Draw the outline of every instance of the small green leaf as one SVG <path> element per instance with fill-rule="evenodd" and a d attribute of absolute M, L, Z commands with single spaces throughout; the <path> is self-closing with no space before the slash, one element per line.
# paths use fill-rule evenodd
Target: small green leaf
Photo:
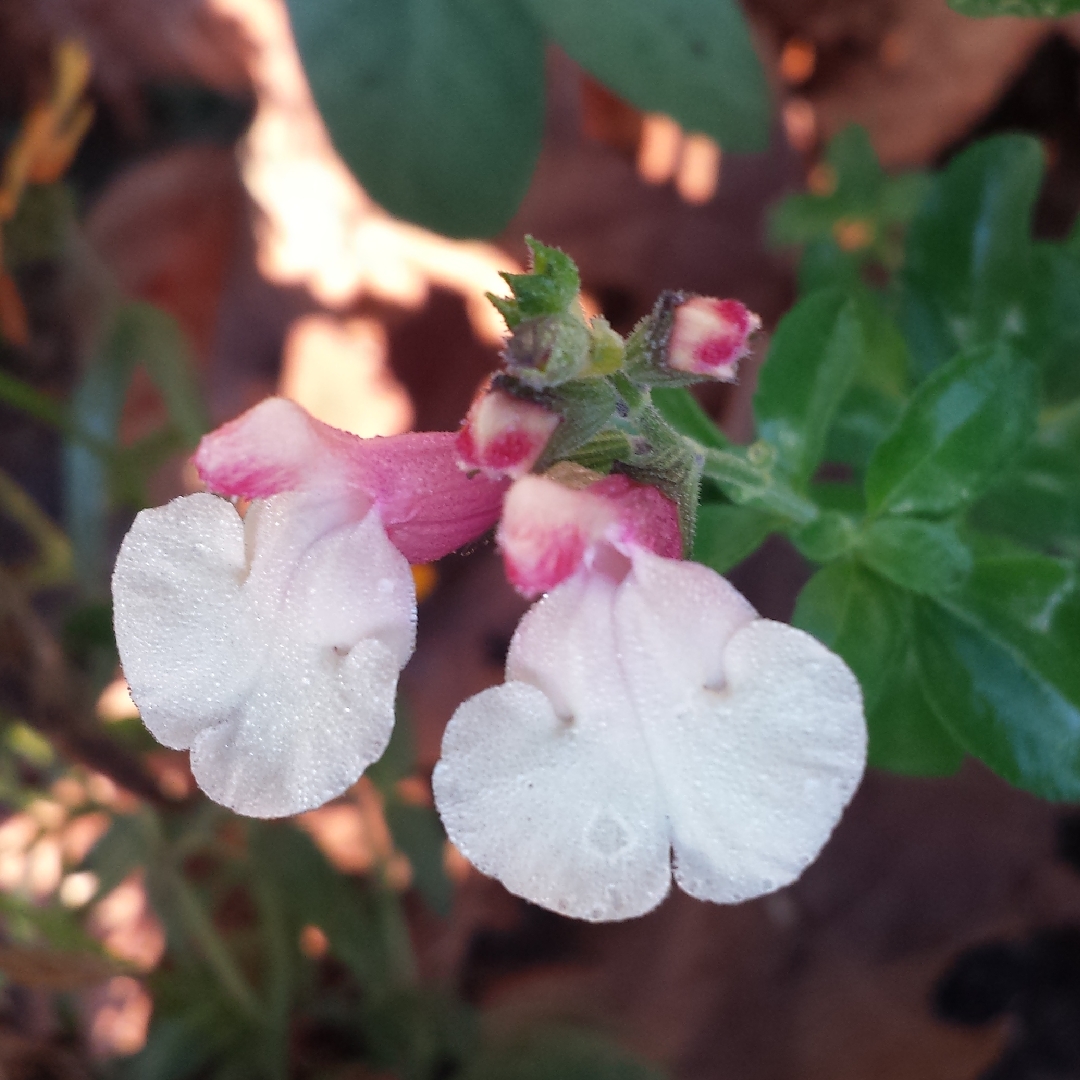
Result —
<path fill-rule="evenodd" d="M 451 236 L 488 236 L 500 230 L 516 210 L 530 180 L 540 147 L 544 102 L 543 43 L 537 28 L 518 4 L 468 0 L 290 0 L 288 5 L 299 50 L 316 100 L 336 148 L 371 197 L 394 214 Z"/>
<path fill-rule="evenodd" d="M 819 249 L 815 259 L 820 263 L 829 260 L 846 260 L 856 267 L 871 254 L 890 262 L 892 230 L 907 223 L 915 214 L 928 189 L 929 180 L 924 174 L 908 173 L 890 178 L 881 167 L 865 129 L 851 124 L 834 137 L 827 147 L 824 164 L 833 182 L 831 191 L 790 196 L 777 206 L 770 218 L 770 236 L 776 244 L 829 244 L 832 250 Z M 860 226 L 865 236 L 865 244 L 853 250 L 842 250 L 835 239 L 844 224 Z"/>
<path fill-rule="evenodd" d="M 821 569 L 800 592 L 792 623 L 812 634 L 847 661 L 862 686 L 869 733 L 868 762 L 876 767 L 913 775 L 947 775 L 957 770 L 963 753 L 943 728 L 923 696 L 912 649 L 909 603 L 907 595 L 853 560 L 840 560 Z"/>
<path fill-rule="evenodd" d="M 669 113 L 686 129 L 713 135 L 725 149 L 743 151 L 766 149 L 771 111 L 768 86 L 745 20 L 735 0 L 545 0 L 526 0 L 526 6 L 547 33 L 575 60 L 607 86 L 644 111 Z"/>
<path fill-rule="evenodd" d="M 813 294 L 800 301 L 779 323 L 760 376 L 754 406 L 760 437 L 776 448 L 779 467 L 797 484 L 806 484 L 822 459 L 826 439 L 838 407 L 865 358 L 865 343 L 858 302 L 837 289 Z"/>
<path fill-rule="evenodd" d="M 752 508 L 723 503 L 702 503 L 698 512 L 693 549 L 693 559 L 723 574 L 752 554 L 770 533 L 778 529 L 778 520 L 775 516 Z"/>
<path fill-rule="evenodd" d="M 522 320 L 562 315 L 568 312 L 577 300 L 580 288 L 580 277 L 574 261 L 561 250 L 544 245 L 531 236 L 526 236 L 526 243 L 530 251 L 530 271 L 525 274 L 500 273 L 514 295 L 509 299 L 489 294 L 488 298 L 498 309 L 512 331 Z"/>
<path fill-rule="evenodd" d="M 951 523 L 936 523 L 918 519 L 889 517 L 871 522 L 860 537 L 858 545 L 859 557 L 869 566 L 894 583 L 914 592 L 935 595 L 951 592 L 960 586 L 971 571 L 972 556 Z"/>
<path fill-rule="evenodd" d="M 1007 551 L 979 557 L 965 587 L 956 595 L 916 603 L 917 646 L 926 691 L 935 708 L 959 743 L 1009 782 L 1049 799 L 1080 799 L 1080 669 L 1076 652 L 1080 634 L 1080 597 L 1074 568 L 1068 563 L 1029 553 Z"/>
<path fill-rule="evenodd" d="M 949 0 L 950 7 L 966 15 L 978 18 L 998 16 L 1014 16 L 1044 18 L 1060 17 L 1080 10 L 1080 0 Z"/>
<path fill-rule="evenodd" d="M 927 374 L 962 349 L 994 341 L 1001 334 L 1016 336 L 1024 332 L 1026 296 L 1029 288 L 1032 254 L 1030 219 L 1044 170 L 1043 152 L 1036 138 L 1008 134 L 980 141 L 956 157 L 937 179 L 908 232 L 902 279 L 901 318 L 917 370 Z"/>
<path fill-rule="evenodd" d="M 941 368 L 918 388 L 894 431 L 879 446 L 869 464 L 866 480 L 867 503 L 871 512 L 948 514 L 974 501 L 1017 457 L 1035 425 L 1035 374 L 1030 365 L 1017 359 L 1006 345 L 969 350 Z"/>

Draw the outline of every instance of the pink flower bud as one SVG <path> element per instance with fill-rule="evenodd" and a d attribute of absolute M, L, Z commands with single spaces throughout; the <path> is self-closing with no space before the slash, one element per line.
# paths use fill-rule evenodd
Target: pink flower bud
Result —
<path fill-rule="evenodd" d="M 738 361 L 749 354 L 749 337 L 762 326 L 760 318 L 738 301 L 729 299 L 721 300 L 708 297 L 694 297 L 679 305 L 675 312 L 667 359 L 668 365 L 674 369 L 727 382 L 735 381 Z"/>
<path fill-rule="evenodd" d="M 528 473 L 540 456 L 561 419 L 558 415 L 539 404 L 519 399 L 505 390 L 484 388 L 474 400 L 457 437 L 456 448 L 460 466 L 467 471 L 479 470 L 490 478 L 523 476 Z"/>
<path fill-rule="evenodd" d="M 635 482 L 622 475 L 614 475 L 588 483 L 588 470 L 580 470 L 584 486 L 571 487 L 547 476 L 526 476 L 516 481 L 507 494 L 497 539 L 504 558 L 508 579 L 522 595 L 533 597 L 551 589 L 583 567 L 617 570 L 633 550 L 647 550 L 667 558 L 680 558 L 681 543 L 676 506 L 654 487 Z"/>

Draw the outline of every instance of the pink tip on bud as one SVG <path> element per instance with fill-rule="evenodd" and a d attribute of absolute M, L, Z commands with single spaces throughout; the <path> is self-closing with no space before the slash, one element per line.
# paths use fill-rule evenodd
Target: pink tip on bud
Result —
<path fill-rule="evenodd" d="M 667 358 L 670 368 L 727 382 L 735 381 L 738 362 L 749 353 L 749 337 L 761 327 L 761 319 L 737 300 L 694 297 L 676 307 Z"/>
<path fill-rule="evenodd" d="M 490 478 L 525 476 L 538 460 L 560 420 L 560 416 L 539 404 L 520 399 L 504 390 L 484 387 L 474 400 L 457 436 L 456 447 L 460 467 L 468 471 L 479 470 Z"/>
<path fill-rule="evenodd" d="M 506 497 L 497 537 L 509 581 L 523 596 L 534 597 L 553 588 L 583 566 L 598 571 L 611 570 L 620 564 L 619 556 L 629 556 L 636 550 L 647 550 L 666 558 L 681 558 L 681 542 L 676 505 L 657 489 L 617 474 L 597 479 L 587 470 L 572 466 L 560 476 L 570 484 L 545 476 L 527 476 L 515 481 Z"/>

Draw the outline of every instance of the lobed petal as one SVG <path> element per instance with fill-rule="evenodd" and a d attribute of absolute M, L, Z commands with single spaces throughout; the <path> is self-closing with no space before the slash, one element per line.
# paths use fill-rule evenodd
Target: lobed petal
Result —
<path fill-rule="evenodd" d="M 551 593 L 525 616 L 511 647 L 507 683 L 465 701 L 450 721 L 433 779 L 435 798 L 450 839 L 480 870 L 499 879 L 510 891 L 565 915 L 595 921 L 628 918 L 652 910 L 670 889 L 669 839 L 654 777 L 640 732 L 625 722 L 632 709 L 617 668 L 613 624 L 613 582 L 581 573 Z"/>
<path fill-rule="evenodd" d="M 624 918 L 647 911 L 665 895 L 672 869 L 681 888 L 702 899 L 733 903 L 776 889 L 794 880 L 823 847 L 857 786 L 865 765 L 866 733 L 859 684 L 841 659 L 800 630 L 758 618 L 748 601 L 709 568 L 634 550 L 625 577 L 582 568 L 526 614 L 510 647 L 506 683 L 465 703 L 450 721 L 435 778 L 435 797 L 451 838 L 471 861 L 521 896 L 565 914 L 594 920 Z"/>
<path fill-rule="evenodd" d="M 117 645 L 129 684 L 151 734 L 166 746 L 179 749 L 188 747 L 209 716 L 227 713 L 245 698 L 257 673 L 266 642 L 241 589 L 248 572 L 243 522 L 231 504 L 209 494 L 195 494 L 138 514 L 121 547 L 112 580 Z"/>
<path fill-rule="evenodd" d="M 242 813 L 264 817 L 286 815 L 317 806 L 345 790 L 383 751 L 393 725 L 396 677 L 414 647 L 415 595 L 409 564 L 388 539 L 375 510 L 354 521 L 338 501 L 291 492 L 253 503 L 244 521 L 229 503 L 210 495 L 193 495 L 139 515 L 121 549 L 113 579 L 118 648 L 133 696 L 151 733 L 168 746 L 191 749 L 194 777 L 212 798 Z"/>
<path fill-rule="evenodd" d="M 689 894 L 713 902 L 732 903 L 770 892 L 794 881 L 819 854 L 859 784 L 865 767 L 866 733 L 859 683 L 841 660 L 810 635 L 784 624 L 758 619 L 736 632 L 723 652 L 726 686 L 720 691 L 700 689 L 683 712 L 643 715 L 642 719 L 665 800 L 672 833 L 676 881 Z"/>

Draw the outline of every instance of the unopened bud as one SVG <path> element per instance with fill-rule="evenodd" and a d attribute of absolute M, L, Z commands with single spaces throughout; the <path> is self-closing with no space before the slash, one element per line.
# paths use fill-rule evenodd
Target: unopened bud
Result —
<path fill-rule="evenodd" d="M 635 548 L 650 550 L 666 558 L 680 558 L 681 543 L 676 506 L 655 488 L 620 475 L 603 477 L 579 466 L 562 463 L 545 476 L 527 476 L 516 481 L 507 494 L 497 538 L 511 585 L 530 598 L 552 589 L 583 566 L 595 569 L 618 564 L 618 555 L 627 556 Z"/>
<path fill-rule="evenodd" d="M 467 470 L 478 470 L 491 478 L 524 476 L 539 458 L 562 417 L 537 403 L 523 400 L 502 389 L 484 389 L 475 399 L 457 436 L 456 447 L 460 466 Z"/>
<path fill-rule="evenodd" d="M 707 297 L 693 297 L 680 304 L 675 310 L 667 357 L 667 366 L 676 370 L 728 382 L 735 381 L 738 362 L 749 353 L 749 337 L 762 326 L 760 318 L 738 301 L 730 299 L 721 300 Z"/>
<path fill-rule="evenodd" d="M 503 356 L 509 372 L 524 383 L 536 389 L 555 386 L 578 377 L 588 368 L 592 341 L 589 329 L 579 310 L 563 314 L 526 319 L 517 324 L 504 350 Z"/>

